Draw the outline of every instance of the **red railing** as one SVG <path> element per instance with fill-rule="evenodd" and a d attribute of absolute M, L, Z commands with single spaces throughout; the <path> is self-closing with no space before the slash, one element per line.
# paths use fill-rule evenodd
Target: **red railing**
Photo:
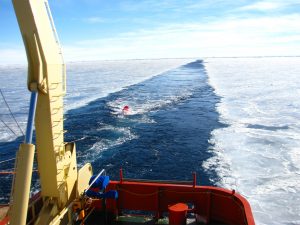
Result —
<path fill-rule="evenodd" d="M 108 190 L 117 190 L 119 195 L 118 200 L 106 199 L 106 210 L 115 214 L 119 214 L 125 210 L 138 210 L 151 212 L 158 216 L 165 212 L 168 212 L 168 206 L 177 203 L 187 203 L 194 206 L 192 210 L 194 213 L 206 220 L 207 224 L 211 221 L 218 221 L 228 224 L 251 225 L 255 225 L 250 206 L 246 199 L 234 191 L 230 191 L 225 189 L 213 187 L 203 186 L 186 185 L 177 184 L 151 183 L 136 181 L 127 181 L 123 179 L 122 181 L 111 181 L 108 187 Z"/>

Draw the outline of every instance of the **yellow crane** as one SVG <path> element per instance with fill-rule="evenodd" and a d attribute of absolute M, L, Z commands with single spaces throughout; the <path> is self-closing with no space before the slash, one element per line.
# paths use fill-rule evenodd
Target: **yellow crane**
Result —
<path fill-rule="evenodd" d="M 11 224 L 25 224 L 26 220 L 30 190 L 31 178 L 35 149 L 36 149 L 38 168 L 41 186 L 41 194 L 44 200 L 44 204 L 35 224 L 50 224 L 63 211 L 64 211 L 76 196 L 78 175 L 77 168 L 75 143 L 64 143 L 63 116 L 63 97 L 66 91 L 66 71 L 61 49 L 47 0 L 13 0 L 13 3 L 26 51 L 28 63 L 28 88 L 31 93 L 30 110 L 25 141 L 21 144 L 17 154 L 14 183 L 13 187 L 10 214 Z M 34 117 L 35 117 L 36 139 L 36 147 L 31 143 Z M 91 174 L 91 167 L 89 164 L 82 168 L 87 173 L 87 181 Z M 87 182 L 79 182 L 82 184 Z"/>

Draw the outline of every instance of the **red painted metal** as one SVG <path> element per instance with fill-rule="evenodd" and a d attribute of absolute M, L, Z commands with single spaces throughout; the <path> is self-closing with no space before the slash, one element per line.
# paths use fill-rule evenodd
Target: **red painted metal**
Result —
<path fill-rule="evenodd" d="M 121 167 L 120 172 L 120 181 L 122 184 L 123 178 L 123 171 Z"/>
<path fill-rule="evenodd" d="M 152 212 L 159 215 L 162 212 L 168 212 L 168 206 L 179 202 L 186 203 L 190 203 L 194 205 L 194 212 L 203 218 L 207 218 L 207 221 L 219 221 L 227 224 L 250 225 L 255 225 L 250 206 L 246 199 L 240 195 L 232 191 L 220 188 L 204 186 L 182 185 L 172 184 L 123 181 L 122 183 L 118 181 L 111 181 L 107 189 L 108 190 L 117 190 L 119 194 L 119 197 L 117 201 L 110 199 L 106 199 L 106 210 L 113 213 L 117 212 L 121 214 L 123 210 L 136 210 Z"/>
<path fill-rule="evenodd" d="M 193 172 L 193 187 L 196 187 L 197 179 L 196 174 L 197 173 Z"/>
<path fill-rule="evenodd" d="M 170 205 L 168 208 L 169 214 L 169 224 L 176 225 L 186 225 L 186 220 L 188 208 L 188 205 L 184 203 L 178 203 L 174 205 Z"/>
<path fill-rule="evenodd" d="M 234 191 L 228 190 L 221 188 L 206 186 L 194 186 L 193 182 L 190 185 L 142 182 L 127 181 L 122 178 L 123 182 L 117 181 L 111 181 L 106 190 L 117 190 L 119 195 L 118 200 L 110 199 L 105 199 L 105 208 L 103 208 L 103 200 L 93 200 L 93 205 L 96 211 L 103 211 L 103 210 L 116 216 L 120 215 L 126 210 L 136 210 L 150 212 L 158 217 L 164 213 L 169 211 L 169 206 L 178 203 L 192 204 L 193 206 L 192 212 L 195 213 L 196 217 L 204 219 L 207 223 L 216 221 L 231 225 L 255 225 L 250 206 L 246 199 Z M 37 193 L 31 200 L 31 202 L 38 202 L 41 193 Z M 7 224 L 8 220 L 7 216 L 4 220 L 0 221 L 0 225 Z"/>
<path fill-rule="evenodd" d="M 7 216 L 2 220 L 0 221 L 0 225 L 7 225 L 9 221 L 9 217 Z"/>
<path fill-rule="evenodd" d="M 1 209 L 0 215 L 1 213 L 0 218 L 3 218 L 1 219 L 0 220 L 0 225 L 5 225 L 9 222 L 9 218 L 7 214 L 7 210 L 9 206 L 8 204 L 0 204 L 0 211 Z"/>

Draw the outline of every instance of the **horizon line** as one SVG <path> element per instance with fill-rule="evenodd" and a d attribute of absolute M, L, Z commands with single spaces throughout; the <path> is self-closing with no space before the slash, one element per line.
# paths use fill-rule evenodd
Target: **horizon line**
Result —
<path fill-rule="evenodd" d="M 79 63 L 88 62 L 107 61 L 122 61 L 147 60 L 153 60 L 172 59 L 196 59 L 215 58 L 295 58 L 300 57 L 300 55 L 285 55 L 281 56 L 277 55 L 271 56 L 266 56 L 260 55 L 262 56 L 257 55 L 259 56 L 212 56 L 184 57 L 176 57 L 172 58 L 168 57 L 154 58 L 138 58 L 118 59 L 104 59 L 84 60 L 70 60 L 65 62 L 65 64 L 68 63 Z M 24 66 L 28 65 L 28 62 L 20 63 L 1 63 L 0 61 L 0 66 L 14 66 L 12 65 Z"/>

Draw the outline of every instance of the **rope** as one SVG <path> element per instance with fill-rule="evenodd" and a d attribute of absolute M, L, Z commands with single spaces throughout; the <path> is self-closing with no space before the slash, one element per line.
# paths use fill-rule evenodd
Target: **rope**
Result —
<path fill-rule="evenodd" d="M 3 160 L 5 161 L 0 161 L 0 164 L 10 161 L 17 159 L 15 158 L 11 158 L 13 159 Z"/>
<path fill-rule="evenodd" d="M 1 121 L 5 126 L 6 127 L 14 134 L 15 134 L 17 138 L 18 136 L 6 123 L 0 118 Z"/>
<path fill-rule="evenodd" d="M 0 164 L 10 161 L 17 159 L 15 158 L 12 158 L 10 159 L 5 160 L 1 161 L 0 160 Z M 38 152 L 33 153 L 36 155 L 37 153 Z"/>
<path fill-rule="evenodd" d="M 0 171 L 0 175 L 12 174 L 16 174 L 16 172 L 14 171 Z M 38 172 L 38 170 L 34 170 L 31 172 Z"/>
<path fill-rule="evenodd" d="M 19 125 L 12 112 L 3 94 L 1 89 L 0 88 L 0 92 L 6 105 L 9 110 L 10 114 L 14 120 L 17 125 L 19 129 L 23 135 L 24 137 L 24 132 L 23 131 Z"/>
<path fill-rule="evenodd" d="M 117 190 L 120 191 L 126 192 L 132 195 L 143 197 L 151 196 L 156 195 L 159 193 L 163 192 L 166 190 L 162 190 L 156 191 L 151 193 L 143 194 L 132 192 L 122 188 L 118 187 Z"/>

